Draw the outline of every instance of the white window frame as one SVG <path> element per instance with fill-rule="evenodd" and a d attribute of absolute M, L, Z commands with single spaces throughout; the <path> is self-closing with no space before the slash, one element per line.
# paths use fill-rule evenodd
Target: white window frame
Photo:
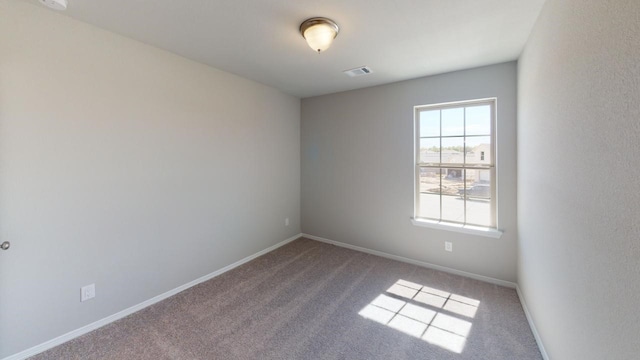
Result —
<path fill-rule="evenodd" d="M 498 228 L 497 217 L 497 171 L 496 167 L 497 161 L 496 129 L 497 121 L 497 98 L 487 98 L 481 99 L 435 104 L 414 106 L 414 215 L 412 219 L 413 225 L 440 229 L 497 238 L 501 237 L 502 233 Z M 420 112 L 427 110 L 440 110 L 482 105 L 488 105 L 491 111 L 490 146 L 490 164 L 486 166 L 471 165 L 467 167 L 465 155 L 462 164 L 444 164 L 440 162 L 438 166 L 424 164 L 420 162 Z M 420 168 L 454 169 L 489 170 L 490 174 L 491 197 L 490 214 L 490 226 L 481 226 L 444 220 L 418 217 L 420 206 Z M 465 222 L 466 220 L 466 209 L 467 199 L 465 199 Z M 439 139 L 447 138 L 440 134 Z M 442 197 L 439 204 L 442 208 Z"/>

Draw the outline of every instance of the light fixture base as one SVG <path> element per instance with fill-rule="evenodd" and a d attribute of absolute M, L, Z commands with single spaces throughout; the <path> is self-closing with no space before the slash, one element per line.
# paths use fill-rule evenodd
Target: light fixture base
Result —
<path fill-rule="evenodd" d="M 304 32 L 309 28 L 312 26 L 321 24 L 325 24 L 331 27 L 335 30 L 336 35 L 336 37 L 339 32 L 339 26 L 332 20 L 328 18 L 322 17 L 315 17 L 304 20 L 300 26 L 300 32 L 304 38 Z M 42 0 L 40 1 L 44 1 L 46 0 Z"/>

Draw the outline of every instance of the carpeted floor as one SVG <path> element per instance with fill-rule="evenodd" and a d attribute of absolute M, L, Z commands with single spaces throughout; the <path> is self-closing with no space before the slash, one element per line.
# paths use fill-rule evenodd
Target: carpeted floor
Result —
<path fill-rule="evenodd" d="M 36 356 L 31 359 L 327 359 L 542 359 L 515 291 L 511 289 L 366 254 L 306 239 L 300 239 L 218 277 L 196 286 L 116 322 Z"/>

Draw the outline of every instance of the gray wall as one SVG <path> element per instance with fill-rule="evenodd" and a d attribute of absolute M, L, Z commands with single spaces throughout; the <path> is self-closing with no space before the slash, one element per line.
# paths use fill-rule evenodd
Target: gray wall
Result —
<path fill-rule="evenodd" d="M 0 239 L 12 241 L 12 249 L 0 253 L 0 359 L 139 303 L 255 253 L 300 232 L 300 155 L 299 134 L 300 100 L 272 89 L 92 27 L 26 2 L 0 0 L 0 178 Z M 89 302 L 79 303 L 80 287 L 95 282 L 98 296 Z M 289 216 L 291 223 L 285 228 L 284 218 Z"/>
<path fill-rule="evenodd" d="M 640 312 L 638 308 L 640 296 L 640 186 L 640 163 L 638 155 L 640 135 L 640 3 L 636 0 L 606 1 L 549 0 L 541 14 L 519 63 L 518 170 L 519 285 L 551 359 L 637 359 L 640 352 Z"/>
<path fill-rule="evenodd" d="M 302 229 L 304 233 L 409 258 L 508 281 L 516 281 L 516 86 L 517 65 L 513 62 L 351 91 L 303 99 L 301 132 L 302 152 Z M 414 193 L 413 106 L 419 105 L 481 98 L 498 97 L 497 163 L 499 188 L 498 199 L 499 213 L 498 226 L 505 231 L 501 240 L 413 226 L 409 220 L 413 215 Z M 454 241 L 454 251 L 450 253 L 444 251 L 444 241 Z"/>

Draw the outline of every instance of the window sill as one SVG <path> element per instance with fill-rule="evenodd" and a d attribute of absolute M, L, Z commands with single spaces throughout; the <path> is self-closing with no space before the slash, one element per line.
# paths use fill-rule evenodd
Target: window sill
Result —
<path fill-rule="evenodd" d="M 444 222 L 433 221 L 424 219 L 419 219 L 411 218 L 411 222 L 416 226 L 425 227 L 456 232 L 474 235 L 499 239 L 502 236 L 503 232 L 497 229 L 478 226 L 466 225 Z"/>

